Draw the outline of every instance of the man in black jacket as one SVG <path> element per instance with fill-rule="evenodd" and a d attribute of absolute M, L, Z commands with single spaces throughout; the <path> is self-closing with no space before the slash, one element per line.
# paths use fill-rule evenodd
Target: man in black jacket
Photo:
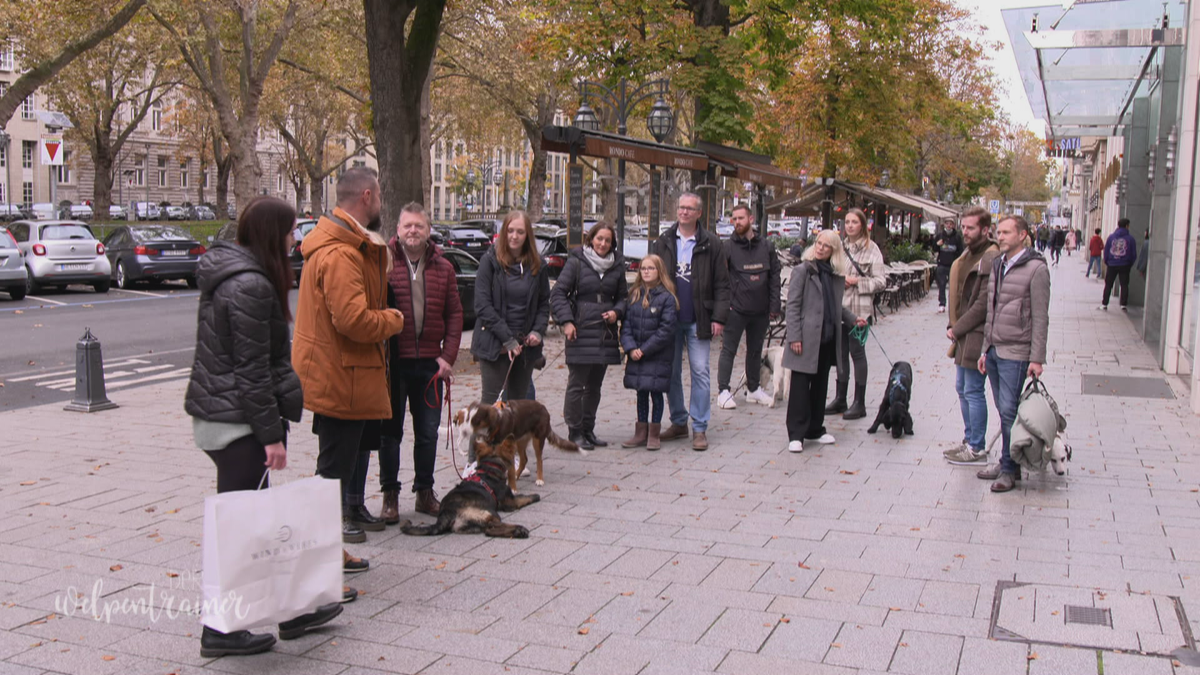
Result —
<path fill-rule="evenodd" d="M 951 267 L 962 252 L 962 240 L 961 235 L 956 228 L 955 219 L 947 217 L 942 220 L 943 229 L 935 243 L 936 265 L 935 271 L 939 292 L 939 313 L 946 312 L 947 290 Z"/>
<path fill-rule="evenodd" d="M 728 262 L 731 291 L 731 304 L 724 332 L 718 370 L 718 408 L 733 409 L 737 406 L 730 388 L 730 383 L 733 364 L 742 334 L 746 332 L 746 401 L 770 406 L 774 399 L 760 389 L 761 358 L 764 339 L 771 319 L 780 314 L 780 265 L 777 253 L 770 242 L 756 236 L 750 208 L 744 204 L 733 208 L 732 219 L 734 234 L 723 244 Z"/>
<path fill-rule="evenodd" d="M 701 451 L 708 449 L 706 432 L 711 413 L 711 396 L 709 363 L 711 338 L 721 336 L 728 314 L 730 293 L 728 269 L 723 246 L 716 236 L 698 227 L 702 199 L 694 193 L 684 193 L 678 200 L 677 223 L 665 232 L 652 246 L 652 252 L 663 259 L 667 271 L 675 285 L 680 306 L 678 317 L 671 387 L 668 397 L 671 425 L 659 438 L 664 441 L 687 437 L 689 411 L 693 424 L 693 449 Z M 685 404 L 682 381 L 682 355 L 686 345 L 691 377 L 690 401 Z"/>

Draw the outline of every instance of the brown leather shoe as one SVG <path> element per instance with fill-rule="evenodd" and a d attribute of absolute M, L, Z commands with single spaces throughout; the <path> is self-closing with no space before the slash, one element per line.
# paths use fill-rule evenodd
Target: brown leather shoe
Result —
<path fill-rule="evenodd" d="M 990 488 L 991 492 L 1000 493 L 1011 491 L 1016 487 L 1017 479 L 1015 474 L 1007 473 L 1001 473 L 998 478 L 992 484 Z"/>
<path fill-rule="evenodd" d="M 384 491 L 383 496 L 383 506 L 379 517 L 388 525 L 394 525 L 400 523 L 400 517 L 398 511 L 398 491 Z"/>
<path fill-rule="evenodd" d="M 665 441 L 674 440 L 688 437 L 688 429 L 686 425 L 677 425 L 673 423 L 668 428 L 660 434 L 660 440 Z"/>
<path fill-rule="evenodd" d="M 417 512 L 436 517 L 440 511 L 440 502 L 432 489 L 417 490 L 414 508 Z"/>
<path fill-rule="evenodd" d="M 652 423 L 648 425 L 648 433 L 645 446 L 647 450 L 655 451 L 661 449 L 660 434 L 661 425 L 658 423 Z"/>
<path fill-rule="evenodd" d="M 648 435 L 648 427 L 647 423 L 641 422 L 636 422 L 633 437 L 621 443 L 623 448 L 631 448 L 646 446 Z"/>
<path fill-rule="evenodd" d="M 693 432 L 692 443 L 692 449 L 698 451 L 703 451 L 708 449 L 709 445 L 706 436 L 706 432 L 700 431 Z"/>

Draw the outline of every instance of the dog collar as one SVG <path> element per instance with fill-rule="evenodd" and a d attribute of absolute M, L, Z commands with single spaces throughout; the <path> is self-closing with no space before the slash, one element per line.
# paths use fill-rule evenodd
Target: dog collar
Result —
<path fill-rule="evenodd" d="M 472 482 L 481 485 L 489 494 L 492 498 L 498 502 L 498 499 L 494 491 L 483 479 L 480 473 L 476 472 L 464 479 L 464 482 Z"/>

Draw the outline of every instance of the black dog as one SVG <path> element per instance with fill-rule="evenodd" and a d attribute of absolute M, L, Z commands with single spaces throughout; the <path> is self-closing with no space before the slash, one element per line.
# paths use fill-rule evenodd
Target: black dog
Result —
<path fill-rule="evenodd" d="M 482 532 L 489 537 L 528 538 L 529 532 L 524 526 L 502 523 L 498 511 L 513 511 L 541 500 L 538 494 L 522 495 L 514 494 L 508 483 L 508 473 L 513 470 L 513 461 L 518 446 L 511 436 L 497 447 L 480 441 L 476 446 L 478 463 L 474 474 L 461 482 L 442 499 L 437 521 L 431 525 L 413 525 L 407 520 L 400 527 L 405 535 L 430 536 L 449 532 L 469 534 Z"/>
<path fill-rule="evenodd" d="M 913 420 L 909 410 L 913 379 L 912 367 L 908 362 L 900 361 L 894 364 L 890 372 L 889 381 L 876 418 L 867 432 L 874 435 L 881 423 L 890 430 L 893 437 L 898 439 L 904 434 L 913 435 Z"/>

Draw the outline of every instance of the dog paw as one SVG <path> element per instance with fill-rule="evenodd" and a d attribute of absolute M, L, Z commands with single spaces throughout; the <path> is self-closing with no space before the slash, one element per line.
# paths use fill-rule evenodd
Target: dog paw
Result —
<path fill-rule="evenodd" d="M 535 485 L 540 487 L 545 485 L 545 481 L 541 479 L 537 479 L 536 481 L 535 479 Z"/>
<path fill-rule="evenodd" d="M 512 538 L 519 539 L 525 539 L 529 537 L 529 530 L 523 526 L 517 525 L 514 530 L 513 529 Z"/>
<path fill-rule="evenodd" d="M 540 495 L 538 494 L 532 494 L 528 496 L 530 497 L 531 503 L 536 503 L 541 501 Z"/>

